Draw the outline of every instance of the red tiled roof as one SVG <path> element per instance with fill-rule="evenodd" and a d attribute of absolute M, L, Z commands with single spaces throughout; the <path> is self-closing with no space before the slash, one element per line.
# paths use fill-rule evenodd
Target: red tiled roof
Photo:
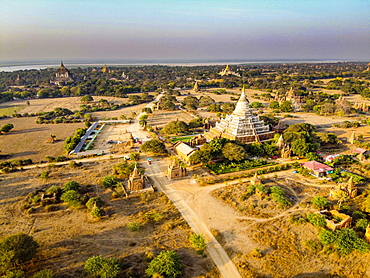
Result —
<path fill-rule="evenodd" d="M 367 150 L 362 148 L 355 148 L 357 149 L 353 150 L 354 153 L 358 153 L 358 154 L 362 153 L 362 154 L 366 152 L 367 152 Z"/>
<path fill-rule="evenodd" d="M 331 170 L 335 170 L 333 168 L 325 164 L 315 161 L 311 161 L 301 164 L 305 167 L 317 172 L 326 172 Z"/>

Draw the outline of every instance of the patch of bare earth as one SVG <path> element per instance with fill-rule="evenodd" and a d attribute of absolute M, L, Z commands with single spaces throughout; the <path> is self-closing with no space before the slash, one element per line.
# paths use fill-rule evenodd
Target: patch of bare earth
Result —
<path fill-rule="evenodd" d="M 218 271 L 213 262 L 207 254 L 198 255 L 188 242 L 191 230 L 172 203 L 161 193 L 153 193 L 147 199 L 138 197 L 111 199 L 111 189 L 105 189 L 99 184 L 100 178 L 112 173 L 112 166 L 119 161 L 110 160 L 97 163 L 86 163 L 79 167 L 73 169 L 68 166 L 44 169 L 35 168 L 30 170 L 0 175 L 0 221 L 1 225 L 0 236 L 2 237 L 19 232 L 30 233 L 40 245 L 36 260 L 32 263 L 25 266 L 25 271 L 30 275 L 39 269 L 46 268 L 51 268 L 57 273 L 57 277 L 86 277 L 83 268 L 83 264 L 89 257 L 99 255 L 118 258 L 124 267 L 119 277 L 145 277 L 145 270 L 150 260 L 150 252 L 155 255 L 164 250 L 175 250 L 180 256 L 184 265 L 184 273 L 182 277 L 219 277 Z M 46 189 L 53 185 L 61 186 L 66 182 L 72 180 L 79 182 L 88 197 L 99 196 L 105 201 L 105 215 L 99 220 L 93 219 L 86 208 L 73 209 L 62 203 L 52 205 L 54 211 L 48 213 L 45 207 L 40 205 L 35 208 L 36 213 L 29 214 L 25 208 L 25 202 L 27 195 L 38 189 Z M 127 227 L 130 222 L 141 222 L 141 228 L 137 231 L 133 232 Z M 155 221 L 148 218 L 145 213 L 158 212 L 162 217 Z M 38 176 L 45 170 L 50 171 L 50 178 L 46 181 L 42 181 Z"/>

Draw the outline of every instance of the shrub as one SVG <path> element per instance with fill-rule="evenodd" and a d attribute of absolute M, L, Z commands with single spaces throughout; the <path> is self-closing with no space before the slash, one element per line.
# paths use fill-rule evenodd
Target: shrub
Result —
<path fill-rule="evenodd" d="M 67 202 L 69 206 L 73 207 L 77 207 L 81 206 L 80 195 L 79 193 L 73 190 L 66 191 L 68 192 L 63 193 L 60 199 L 65 202 Z"/>
<path fill-rule="evenodd" d="M 104 188 L 108 188 L 117 187 L 120 183 L 120 182 L 117 177 L 116 177 L 112 175 L 109 175 L 105 177 L 102 180 L 102 184 Z"/>
<path fill-rule="evenodd" d="M 0 241 L 0 268 L 6 269 L 13 265 L 20 264 L 29 261 L 34 258 L 37 252 L 37 248 L 39 247 L 38 243 L 34 240 L 32 236 L 26 234 L 20 233 L 14 235 L 8 236 L 4 238 Z"/>
<path fill-rule="evenodd" d="M 168 277 L 176 278 L 182 275 L 182 270 L 183 266 L 180 259 L 179 255 L 176 252 L 168 250 L 169 251 L 163 251 L 150 262 L 148 267 L 145 272 L 148 276 L 152 277 L 157 274 L 164 275 Z"/>
<path fill-rule="evenodd" d="M 320 241 L 316 240 L 308 240 L 306 241 L 305 242 L 305 246 L 311 249 L 312 251 L 317 252 L 321 251 L 323 249 L 323 245 Z"/>
<path fill-rule="evenodd" d="M 46 171 L 45 171 L 41 173 L 40 176 L 41 179 L 46 180 L 50 177 L 50 172 Z"/>
<path fill-rule="evenodd" d="M 31 277 L 33 278 L 53 278 L 54 276 L 54 274 L 52 270 L 48 269 L 43 269 L 45 270 L 41 270 L 36 273 Z"/>
<path fill-rule="evenodd" d="M 101 256 L 96 256 L 89 258 L 85 263 L 84 268 L 87 273 L 95 277 L 108 278 L 112 278 L 117 277 L 121 269 L 121 267 L 117 259 L 113 258 L 106 259 Z"/>
<path fill-rule="evenodd" d="M 10 270 L 12 271 L 7 271 L 5 276 L 0 276 L 3 278 L 25 278 L 24 272 L 20 270 Z"/>
<path fill-rule="evenodd" d="M 130 222 L 128 225 L 128 227 L 131 232 L 138 231 L 141 227 L 143 225 L 139 222 Z"/>
<path fill-rule="evenodd" d="M 200 234 L 192 234 L 190 237 L 190 241 L 194 249 L 201 251 L 203 251 L 206 247 L 207 245 L 204 236 Z"/>
<path fill-rule="evenodd" d="M 262 258 L 263 256 L 263 255 L 260 249 L 259 248 L 255 248 L 250 254 L 252 257 L 257 258 Z"/>
<path fill-rule="evenodd" d="M 321 215 L 316 213 L 308 213 L 307 216 L 308 221 L 315 226 L 320 227 L 322 227 L 326 226 L 326 222 L 324 216 Z"/>
<path fill-rule="evenodd" d="M 369 221 L 366 219 L 360 219 L 356 221 L 356 227 L 357 227 L 363 230 L 366 230 L 367 226 L 369 226 L 370 225 L 370 221 Z"/>
<path fill-rule="evenodd" d="M 329 201 L 326 198 L 317 196 L 311 199 L 311 202 L 314 207 L 315 208 L 321 210 L 328 206 L 329 205 Z"/>
<path fill-rule="evenodd" d="M 151 211 L 153 212 L 149 212 L 145 214 L 145 217 L 149 219 L 150 220 L 154 220 L 156 222 L 160 221 L 163 217 L 164 216 L 156 211 Z"/>
<path fill-rule="evenodd" d="M 57 194 L 60 190 L 60 188 L 59 187 L 54 185 L 54 186 L 49 187 L 46 191 L 47 194 Z"/>
<path fill-rule="evenodd" d="M 101 199 L 100 197 L 94 197 L 90 198 L 86 204 L 86 207 L 91 210 L 92 208 L 93 210 L 94 206 L 98 207 L 102 207 L 104 204 L 104 203 Z"/>
<path fill-rule="evenodd" d="M 78 182 L 74 181 L 70 181 L 65 183 L 63 188 L 63 192 L 66 192 L 71 190 L 76 191 L 78 192 L 80 188 L 80 186 Z"/>
<path fill-rule="evenodd" d="M 91 215 L 96 218 L 99 218 L 103 216 L 105 212 L 104 213 L 104 209 L 97 207 L 96 207 L 91 211 Z"/>

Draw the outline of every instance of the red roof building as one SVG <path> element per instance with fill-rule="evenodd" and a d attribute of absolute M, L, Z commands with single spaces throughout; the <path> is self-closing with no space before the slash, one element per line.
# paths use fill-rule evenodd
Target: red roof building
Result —
<path fill-rule="evenodd" d="M 335 169 L 325 164 L 315 161 L 308 161 L 310 162 L 303 163 L 302 166 L 309 170 L 311 174 L 317 177 L 322 177 L 327 175 L 328 174 L 333 173 L 334 170 Z"/>

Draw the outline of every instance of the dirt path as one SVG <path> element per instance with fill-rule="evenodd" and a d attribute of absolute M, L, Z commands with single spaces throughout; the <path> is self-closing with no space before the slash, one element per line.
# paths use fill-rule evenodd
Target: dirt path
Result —
<path fill-rule="evenodd" d="M 226 278 L 231 277 L 236 278 L 241 277 L 240 273 L 223 248 L 214 237 L 206 225 L 192 208 L 187 203 L 179 193 L 171 187 L 171 183 L 163 174 L 157 162 L 153 162 L 148 168 L 147 172 L 153 180 L 160 191 L 164 192 L 177 208 L 184 218 L 188 223 L 195 233 L 199 233 L 204 235 L 207 242 L 207 249 L 218 268 L 222 276 Z"/>

